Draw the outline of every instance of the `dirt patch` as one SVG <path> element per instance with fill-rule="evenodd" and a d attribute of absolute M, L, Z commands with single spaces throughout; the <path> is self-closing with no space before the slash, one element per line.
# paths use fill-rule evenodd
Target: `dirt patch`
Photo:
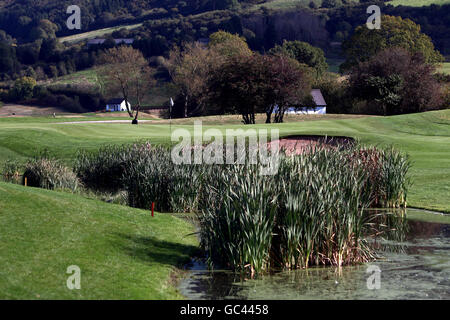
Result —
<path fill-rule="evenodd" d="M 0 109 L 0 117 L 16 117 L 39 116 L 47 116 L 55 114 L 62 115 L 60 114 L 66 115 L 70 115 L 70 113 L 65 112 L 58 108 L 50 107 L 28 106 L 24 105 L 12 104 L 4 104 Z"/>
<path fill-rule="evenodd" d="M 111 117 L 126 118 L 130 118 L 129 114 L 126 112 L 107 112 L 102 111 L 94 113 L 99 117 Z M 159 117 L 155 114 L 153 114 L 146 112 L 141 111 L 139 114 L 139 119 L 159 119 Z"/>
<path fill-rule="evenodd" d="M 128 119 L 130 120 L 97 120 L 77 121 L 59 122 L 55 124 L 131 124 L 132 119 Z M 152 122 L 152 120 L 139 120 L 139 123 L 143 123 Z"/>
<path fill-rule="evenodd" d="M 344 148 L 353 146 L 355 144 L 355 140 L 350 137 L 337 137 L 315 136 L 290 136 L 278 140 L 279 144 L 279 149 L 284 151 L 288 155 L 296 155 L 301 154 L 310 149 L 316 147 L 323 147 L 336 149 L 337 148 Z M 270 149 L 273 148 L 274 141 L 268 144 Z"/>

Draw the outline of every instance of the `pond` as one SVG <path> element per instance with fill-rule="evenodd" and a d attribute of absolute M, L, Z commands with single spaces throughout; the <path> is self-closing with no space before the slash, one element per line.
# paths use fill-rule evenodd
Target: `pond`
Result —
<path fill-rule="evenodd" d="M 318 267 L 293 271 L 280 272 L 269 275 L 261 276 L 256 279 L 244 279 L 238 274 L 225 270 L 208 271 L 202 262 L 194 262 L 187 275 L 178 288 L 182 294 L 189 299 L 265 299 L 286 300 L 293 299 L 297 300 L 306 299 L 450 299 L 450 225 L 401 219 L 404 222 L 390 220 L 388 224 L 391 231 L 381 239 L 375 239 L 373 242 L 376 247 L 379 258 L 371 263 L 357 266 L 344 267 L 340 270 L 332 267 Z M 379 289 L 368 289 L 368 279 L 374 272 L 368 273 L 368 269 L 375 266 L 379 268 Z"/>

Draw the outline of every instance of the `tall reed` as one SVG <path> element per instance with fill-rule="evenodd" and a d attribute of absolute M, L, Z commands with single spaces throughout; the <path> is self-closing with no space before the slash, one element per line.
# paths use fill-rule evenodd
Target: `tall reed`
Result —
<path fill-rule="evenodd" d="M 128 191 L 128 205 L 148 209 L 155 201 L 157 210 L 167 212 L 196 212 L 200 228 L 201 245 L 208 254 L 210 265 L 224 265 L 234 270 L 242 270 L 255 274 L 275 268 L 280 269 L 306 268 L 312 265 L 334 265 L 339 266 L 368 261 L 374 258 L 374 252 L 366 240 L 366 235 L 374 231 L 371 223 L 372 215 L 364 213 L 370 206 L 406 206 L 406 197 L 409 184 L 407 174 L 410 165 L 407 157 L 393 149 L 366 148 L 358 146 L 349 146 L 345 148 L 311 147 L 298 156 L 287 156 L 281 152 L 278 172 L 272 176 L 259 175 L 262 164 L 252 164 L 247 161 L 241 164 L 231 165 L 219 164 L 215 165 L 173 164 L 170 150 L 163 147 L 154 147 L 147 143 L 133 145 L 103 149 L 96 155 L 85 156 L 81 153 L 77 172 L 85 182 L 88 175 L 96 176 L 111 172 L 112 183 Z"/>

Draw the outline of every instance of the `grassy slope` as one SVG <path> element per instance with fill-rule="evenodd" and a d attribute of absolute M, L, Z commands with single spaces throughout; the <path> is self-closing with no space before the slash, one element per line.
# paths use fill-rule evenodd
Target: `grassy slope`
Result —
<path fill-rule="evenodd" d="M 121 25 L 107 28 L 99 29 L 87 32 L 64 37 L 60 37 L 59 40 L 61 42 L 66 42 L 73 43 L 86 40 L 104 36 L 105 34 L 109 34 L 115 31 L 122 29 L 122 28 L 130 30 L 135 29 L 141 26 L 142 26 L 142 22 L 137 24 L 129 25 Z"/>
<path fill-rule="evenodd" d="M 447 62 L 443 63 L 441 68 L 438 69 L 438 71 L 446 74 L 450 74 L 450 62 Z"/>
<path fill-rule="evenodd" d="M 39 84 L 44 86 L 62 89 L 67 88 L 68 85 L 72 90 L 75 89 L 82 92 L 94 92 L 103 91 L 100 76 L 99 76 L 103 69 L 109 66 L 99 66 L 97 67 L 91 68 L 53 79 L 42 81 Z M 145 106 L 161 106 L 168 102 L 170 97 L 175 95 L 175 90 L 171 87 L 169 83 L 162 81 L 157 81 L 156 85 L 151 88 L 147 92 L 142 99 L 142 104 Z"/>
<path fill-rule="evenodd" d="M 186 235 L 194 231 L 189 223 L 167 214 L 158 214 L 152 219 L 148 212 L 86 199 L 76 195 L 24 187 L 0 182 L 0 299 L 176 299 L 182 297 L 170 283 L 170 274 L 175 266 L 185 261 L 196 247 L 197 243 L 195 237 Z M 81 290 L 68 290 L 66 286 L 67 275 L 66 270 L 69 265 L 78 265 L 81 269 Z"/>
<path fill-rule="evenodd" d="M 450 0 L 394 0 L 389 2 L 389 4 L 391 4 L 395 6 L 401 5 L 406 6 L 416 7 L 427 6 L 434 4 L 441 5 L 450 3 Z"/>
<path fill-rule="evenodd" d="M 412 206 L 450 212 L 450 110 L 390 117 L 337 118 L 332 115 L 318 118 L 323 120 L 292 122 L 274 125 L 256 124 L 255 128 L 278 128 L 282 136 L 301 134 L 315 134 L 344 135 L 358 138 L 364 143 L 375 145 L 392 145 L 410 154 L 413 165 L 411 172 L 414 183 L 409 196 L 409 204 Z M 47 148 L 56 156 L 71 162 L 78 148 L 95 149 L 104 144 L 133 142 L 139 139 L 146 139 L 156 144 L 169 142 L 169 125 L 156 122 L 135 127 L 127 124 L 56 124 L 60 119 L 25 118 L 21 119 L 0 119 L 0 161 L 10 158 L 23 159 L 36 153 L 37 148 Z M 227 122 L 228 117 L 214 117 L 214 121 L 222 122 L 216 126 L 222 129 L 229 128 L 240 128 L 244 126 Z M 192 130 L 192 125 L 174 123 L 171 129 L 182 128 Z M 238 117 L 229 117 L 238 124 Z M 205 125 L 204 129 L 211 127 Z M 186 119 L 179 122 L 185 123 Z"/>

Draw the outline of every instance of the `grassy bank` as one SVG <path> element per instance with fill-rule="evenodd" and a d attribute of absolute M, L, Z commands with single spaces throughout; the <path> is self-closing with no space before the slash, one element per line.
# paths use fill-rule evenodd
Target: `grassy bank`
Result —
<path fill-rule="evenodd" d="M 222 130 L 229 128 L 278 128 L 281 136 L 304 134 L 313 134 L 343 136 L 349 136 L 360 139 L 363 143 L 373 145 L 393 145 L 398 149 L 411 155 L 412 164 L 411 173 L 413 185 L 408 196 L 408 205 L 433 210 L 450 212 L 450 202 L 447 197 L 450 191 L 450 110 L 433 112 L 389 117 L 352 117 L 331 115 L 287 118 L 287 123 L 270 125 L 260 124 L 245 127 L 239 123 L 240 118 L 236 116 L 203 118 L 205 124 L 204 129 L 212 128 L 214 123 Z M 114 143 L 119 144 L 145 139 L 155 144 L 169 144 L 170 126 L 161 120 L 136 126 L 125 124 L 97 123 L 75 124 L 61 124 L 57 122 L 77 120 L 81 119 L 17 118 L 15 119 L 0 119 L 0 162 L 9 158 L 22 160 L 34 155 L 38 149 L 48 148 L 53 155 L 70 163 L 74 158 L 78 149 L 83 148 L 90 150 L 98 149 L 101 145 Z M 181 128 L 192 130 L 193 119 L 173 121 L 172 129 Z M 80 120 L 92 120 L 96 117 L 87 117 Z"/>
<path fill-rule="evenodd" d="M 157 214 L 153 219 L 149 212 L 87 199 L 76 195 L 18 186 L 0 182 L 0 299 L 177 299 L 181 297 L 172 283 L 171 274 L 177 266 L 186 261 L 196 248 L 197 240 L 192 236 L 186 236 L 194 231 L 191 224 L 167 214 Z M 69 276 L 66 272 L 67 266 L 76 265 L 81 268 L 81 290 L 69 290 L 66 285 L 66 281 Z"/>

